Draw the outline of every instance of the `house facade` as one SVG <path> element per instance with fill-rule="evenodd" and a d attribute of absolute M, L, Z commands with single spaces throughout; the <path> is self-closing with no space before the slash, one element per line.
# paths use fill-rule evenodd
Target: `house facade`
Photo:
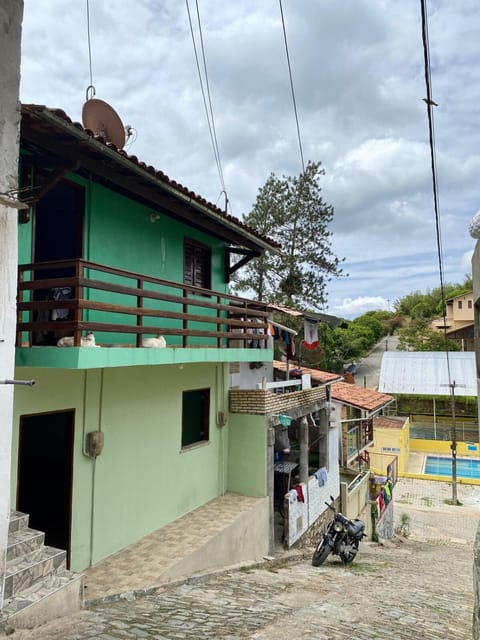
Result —
<path fill-rule="evenodd" d="M 259 497 L 256 525 L 245 537 L 245 548 L 238 551 L 246 558 L 269 551 L 269 539 L 258 545 L 258 529 L 269 524 L 270 512 L 264 458 L 258 463 L 256 439 L 266 439 L 265 431 L 253 435 L 246 429 L 231 430 L 228 391 L 231 364 L 273 360 L 266 332 L 268 311 L 264 304 L 228 295 L 229 277 L 237 267 L 266 250 L 279 247 L 232 216 L 69 119 L 64 112 L 39 105 L 22 105 L 20 172 L 20 194 L 29 209 L 19 215 L 19 283 L 15 377 L 35 384 L 16 387 L 14 402 L 11 491 L 11 505 L 30 515 L 30 526 L 45 531 L 47 544 L 67 550 L 68 567 L 79 572 L 227 491 Z M 144 348 L 144 340 L 161 335 L 157 348 Z M 73 346 L 58 348 L 61 340 Z"/>
<path fill-rule="evenodd" d="M 445 317 L 435 318 L 430 324 L 432 328 L 438 331 L 445 332 L 449 339 L 456 341 L 462 351 L 474 351 L 474 296 L 473 291 L 464 293 L 447 300 L 445 304 Z"/>

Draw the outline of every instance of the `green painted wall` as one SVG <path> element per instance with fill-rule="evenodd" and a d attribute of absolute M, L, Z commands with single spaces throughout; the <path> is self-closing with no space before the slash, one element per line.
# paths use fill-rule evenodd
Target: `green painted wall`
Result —
<path fill-rule="evenodd" d="M 12 496 L 15 505 L 19 417 L 24 414 L 75 408 L 76 412 L 73 481 L 72 553 L 71 564 L 73 570 L 81 570 L 223 493 L 226 489 L 228 434 L 228 427 L 216 427 L 217 411 L 226 409 L 226 368 L 222 365 L 196 365 L 135 367 L 87 371 L 66 371 L 17 368 L 16 377 L 36 380 L 35 388 L 15 388 Z M 186 450 L 180 450 L 182 390 L 211 387 L 210 418 L 210 442 Z M 104 432 L 105 444 L 103 453 L 94 461 L 82 453 L 85 432 L 99 430 Z"/>
<path fill-rule="evenodd" d="M 263 497 L 267 495 L 267 484 L 266 453 L 267 449 L 265 416 L 241 414 L 229 414 L 229 444 L 228 455 L 229 456 L 227 490 L 256 497 Z"/>
<path fill-rule="evenodd" d="M 183 283 L 183 249 L 185 237 L 211 247 L 212 255 L 212 279 L 211 288 L 222 293 L 228 292 L 228 286 L 225 282 L 224 267 L 224 249 L 227 243 L 173 219 L 165 214 L 112 191 L 103 186 L 75 175 L 70 175 L 69 179 L 85 188 L 84 258 L 104 265 L 179 283 Z M 32 237 L 33 217 L 30 222 L 19 226 L 19 264 L 32 262 Z M 84 291 L 85 296 L 98 301 L 133 306 L 137 305 L 136 297 L 106 291 Z M 97 311 L 88 311 L 85 316 L 85 320 L 123 324 L 136 324 L 136 317 L 118 313 L 105 314 Z M 120 285 L 137 286 L 137 280 L 102 273 L 91 270 L 87 275 Z M 174 303 L 145 301 L 145 306 L 165 309 L 170 311 L 183 312 L 182 306 Z M 151 327 L 162 326 L 166 328 L 180 326 L 178 321 L 145 318 L 144 324 Z M 99 340 L 108 343 L 127 342 L 127 338 L 110 333 L 102 333 Z M 156 291 L 161 290 L 172 295 L 182 295 L 180 290 L 147 283 L 146 288 Z M 217 326 L 201 322 L 189 327 L 215 332 Z M 212 315 L 212 311 L 190 307 L 190 312 L 199 315 Z M 169 344 L 181 345 L 181 336 L 171 336 L 166 338 Z M 195 344 L 212 344 L 212 338 L 195 338 Z M 135 333 L 128 337 L 128 343 L 135 343 Z M 150 218 L 152 213 L 160 217 L 153 223 Z"/>

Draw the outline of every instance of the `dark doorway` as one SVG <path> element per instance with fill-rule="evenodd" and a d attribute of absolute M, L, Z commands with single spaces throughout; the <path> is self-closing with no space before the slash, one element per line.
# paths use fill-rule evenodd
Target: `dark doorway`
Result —
<path fill-rule="evenodd" d="M 67 550 L 67 568 L 70 563 L 70 542 L 73 454 L 74 422 L 74 410 L 56 412 L 22 416 L 20 420 L 20 429 L 17 492 L 17 509 L 30 515 L 29 523 L 32 528 L 45 532 L 45 544 Z"/>
<path fill-rule="evenodd" d="M 83 251 L 83 236 L 85 197 L 83 187 L 65 180 L 57 184 L 36 204 L 34 221 L 33 261 L 37 263 L 76 259 L 82 257 Z M 65 298 L 72 298 L 74 293 L 73 288 L 64 286 L 60 288 L 56 286 L 34 290 L 34 300 L 47 300 L 58 299 L 58 294 Z M 35 280 L 64 278 L 73 276 L 76 270 L 72 267 L 56 267 L 50 266 L 45 269 L 36 269 L 35 274 Z M 47 344 L 56 344 L 57 338 L 64 334 L 49 333 L 34 334 L 32 343 L 36 345 Z M 65 320 L 70 319 L 68 314 L 59 318 L 51 317 L 47 311 L 46 317 L 37 318 L 45 321 L 59 319 Z"/>
<path fill-rule="evenodd" d="M 41 262 L 72 259 L 82 257 L 84 206 L 84 188 L 68 181 L 62 181 L 49 191 L 37 204 L 35 209 L 34 262 Z"/>

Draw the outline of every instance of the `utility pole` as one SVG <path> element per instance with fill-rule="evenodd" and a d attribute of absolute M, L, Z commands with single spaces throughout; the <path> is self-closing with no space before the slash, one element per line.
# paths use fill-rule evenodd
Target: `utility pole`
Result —
<path fill-rule="evenodd" d="M 456 460 L 457 454 L 456 426 L 455 417 L 455 388 L 456 384 L 454 379 L 450 385 L 451 392 L 451 399 L 452 421 L 452 440 L 451 444 L 452 458 L 452 505 L 458 505 L 457 492 L 457 464 Z"/>
<path fill-rule="evenodd" d="M 447 386 L 450 388 L 451 402 L 452 424 L 451 444 L 450 446 L 452 458 L 452 505 L 458 505 L 457 490 L 457 441 L 456 426 L 455 403 L 455 390 L 457 387 L 466 386 L 457 384 L 454 379 L 451 383 L 442 386 Z"/>

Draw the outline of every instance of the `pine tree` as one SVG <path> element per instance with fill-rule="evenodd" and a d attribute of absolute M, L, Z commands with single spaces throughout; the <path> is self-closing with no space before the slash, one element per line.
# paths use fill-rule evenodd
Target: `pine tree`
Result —
<path fill-rule="evenodd" d="M 343 275 L 339 260 L 334 254 L 331 247 L 331 232 L 329 226 L 333 219 L 334 208 L 323 201 L 321 195 L 320 178 L 325 174 L 320 163 L 309 162 L 304 173 L 297 177 L 285 176 L 281 178 L 271 174 L 264 186 L 260 189 L 253 209 L 244 219 L 245 223 L 280 243 L 282 248 L 279 254 L 271 253 L 251 261 L 241 272 L 236 282 L 235 291 L 250 290 L 257 299 L 300 308 L 321 309 L 326 301 L 326 284 L 331 277 Z"/>

